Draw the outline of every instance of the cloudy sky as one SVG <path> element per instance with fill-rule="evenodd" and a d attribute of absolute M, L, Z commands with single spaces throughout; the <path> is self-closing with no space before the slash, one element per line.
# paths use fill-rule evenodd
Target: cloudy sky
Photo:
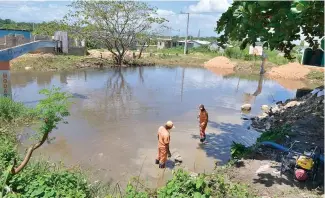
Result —
<path fill-rule="evenodd" d="M 189 35 L 197 36 L 200 29 L 200 36 L 216 36 L 214 29 L 216 25 L 216 22 L 223 12 L 225 12 L 232 2 L 232 0 L 201 0 L 197 1 L 147 1 L 149 4 L 158 8 L 158 14 L 170 21 L 168 25 L 173 29 L 165 34 L 185 36 L 186 31 L 186 15 L 179 13 L 184 12 L 190 12 Z M 68 11 L 70 9 L 66 6 L 70 4 L 70 1 L 49 1 L 45 0 L 19 1 L 8 1 L 0 0 L 0 18 L 5 19 L 10 19 L 21 22 L 38 22 L 56 20 L 60 20 Z"/>

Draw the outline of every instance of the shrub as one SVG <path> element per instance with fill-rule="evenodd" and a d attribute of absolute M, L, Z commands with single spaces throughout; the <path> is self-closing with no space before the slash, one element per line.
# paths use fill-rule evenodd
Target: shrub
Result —
<path fill-rule="evenodd" d="M 165 187 L 158 190 L 157 195 L 158 198 L 176 197 L 181 198 L 186 198 L 190 197 L 197 198 L 220 197 L 220 198 L 227 197 L 245 198 L 250 197 L 255 197 L 249 193 L 247 189 L 247 186 L 233 183 L 227 182 L 223 175 L 219 174 L 215 175 L 206 175 L 202 174 L 197 177 L 193 177 L 189 175 L 189 173 L 181 169 L 180 169 L 175 172 L 172 180 L 168 181 Z"/>
<path fill-rule="evenodd" d="M 240 143 L 237 143 L 233 141 L 231 147 L 231 158 L 234 159 L 239 159 L 248 155 L 252 152 L 252 147 L 247 147 L 244 145 Z"/>
<path fill-rule="evenodd" d="M 21 118 L 28 115 L 29 110 L 28 108 L 24 106 L 24 104 L 19 102 L 15 102 L 9 98 L 4 97 L 0 97 L 0 121 L 10 122 L 14 120 L 15 119 Z"/>

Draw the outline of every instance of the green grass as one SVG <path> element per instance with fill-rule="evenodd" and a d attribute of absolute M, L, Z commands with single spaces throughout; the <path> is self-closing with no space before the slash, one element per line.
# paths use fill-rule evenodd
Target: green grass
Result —
<path fill-rule="evenodd" d="M 24 70 L 26 66 L 31 67 L 31 70 L 45 71 L 54 70 L 67 70 L 74 69 L 76 68 L 76 64 L 82 61 L 83 60 L 82 56 L 60 55 L 32 55 L 28 54 L 19 58 L 12 63 L 11 68 L 13 70 Z"/>
<path fill-rule="evenodd" d="M 218 173 L 209 175 L 205 174 L 201 174 L 197 176 L 191 176 L 190 173 L 181 169 L 179 169 L 173 173 L 173 178 L 167 182 L 165 186 L 154 191 L 141 190 L 135 187 L 138 185 L 130 183 L 128 186 L 124 197 L 131 198 L 147 198 L 151 197 L 164 198 L 172 197 L 183 198 L 205 198 L 214 197 L 219 198 L 228 197 L 245 198 L 256 197 L 250 193 L 248 188 L 246 185 L 230 182 L 224 174 Z"/>

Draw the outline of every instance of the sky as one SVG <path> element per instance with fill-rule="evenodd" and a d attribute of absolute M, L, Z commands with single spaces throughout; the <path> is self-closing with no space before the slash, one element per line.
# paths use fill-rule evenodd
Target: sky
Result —
<path fill-rule="evenodd" d="M 213 36 L 217 36 L 213 29 L 216 27 L 216 22 L 223 12 L 232 4 L 232 0 L 214 0 L 180 1 L 154 1 L 147 1 L 147 3 L 157 8 L 158 15 L 165 18 L 169 21 L 167 25 L 172 29 L 164 34 L 169 36 L 174 35 L 185 36 L 186 30 L 187 16 L 179 13 L 183 12 L 190 12 L 189 25 L 189 35 L 197 36 L 200 30 L 200 37 Z M 68 12 L 69 8 L 67 6 L 72 2 L 66 1 L 53 1 L 41 0 L 19 1 L 8 1 L 0 0 L 0 18 L 5 19 L 9 19 L 20 22 L 39 22 L 55 20 L 60 20 Z"/>

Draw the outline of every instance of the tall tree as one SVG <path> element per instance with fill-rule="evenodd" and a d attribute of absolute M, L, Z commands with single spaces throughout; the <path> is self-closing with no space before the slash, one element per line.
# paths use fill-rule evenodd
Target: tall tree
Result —
<path fill-rule="evenodd" d="M 36 35 L 44 35 L 53 36 L 56 31 L 64 31 L 68 30 L 68 26 L 63 23 L 59 21 L 51 21 L 49 22 L 44 22 L 35 25 L 35 29 L 33 30 L 33 34 Z"/>
<path fill-rule="evenodd" d="M 156 24 L 164 23 L 165 19 L 158 17 L 156 8 L 150 7 L 146 2 L 132 1 L 88 1 L 76 0 L 70 6 L 74 9 L 69 12 L 65 18 L 65 22 L 74 27 L 74 30 L 87 38 L 91 38 L 99 41 L 112 53 L 114 60 L 117 65 L 122 65 L 126 52 L 133 46 L 136 41 L 136 36 L 149 30 Z"/>
<path fill-rule="evenodd" d="M 218 39 L 222 47 L 230 40 L 236 40 L 241 41 L 241 49 L 244 49 L 248 44 L 252 44 L 254 47 L 258 37 L 262 42 L 266 41 L 268 42 L 271 50 L 276 49 L 284 52 L 287 59 L 294 59 L 291 54 L 292 49 L 296 45 L 291 42 L 300 39 L 300 33 L 305 37 L 304 40 L 309 43 L 311 47 L 319 45 L 315 39 L 324 36 L 324 1 L 245 1 L 235 1 L 221 17 L 217 22 L 216 32 L 222 35 Z"/>

